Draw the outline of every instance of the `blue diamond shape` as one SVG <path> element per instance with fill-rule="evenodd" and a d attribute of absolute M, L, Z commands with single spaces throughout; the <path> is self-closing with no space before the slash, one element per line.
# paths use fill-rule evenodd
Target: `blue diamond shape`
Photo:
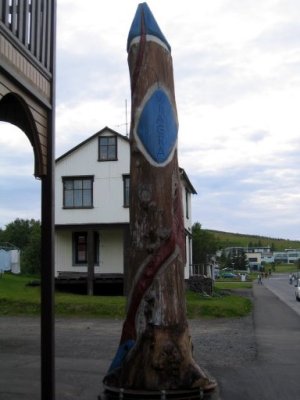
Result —
<path fill-rule="evenodd" d="M 137 133 L 147 152 L 155 162 L 159 164 L 163 163 L 167 160 L 173 149 L 177 139 L 178 126 L 173 107 L 166 93 L 161 89 L 157 89 L 151 96 L 148 101 L 147 101 L 141 114 L 137 129 Z"/>

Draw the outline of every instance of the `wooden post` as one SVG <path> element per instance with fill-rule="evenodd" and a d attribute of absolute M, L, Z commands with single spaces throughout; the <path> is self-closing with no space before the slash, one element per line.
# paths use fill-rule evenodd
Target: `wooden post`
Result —
<path fill-rule="evenodd" d="M 170 46 L 157 24 L 146 2 L 139 5 L 128 36 L 128 59 L 131 82 L 132 104 L 130 137 L 131 147 L 131 159 L 130 227 L 131 241 L 129 269 L 128 273 L 131 286 L 128 297 L 127 314 L 124 324 L 118 351 L 104 380 L 104 384 L 107 389 L 120 388 L 139 391 L 186 390 L 197 388 L 211 391 L 216 385 L 193 360 L 191 339 L 186 314 L 184 276 L 185 254 L 185 239 L 181 187 L 177 156 L 177 137 L 178 125 L 175 99 L 171 50 Z"/>
<path fill-rule="evenodd" d="M 124 252 L 123 250 L 124 267 L 123 265 L 124 271 L 124 276 L 123 293 L 126 297 L 128 295 L 130 287 L 129 276 L 129 263 L 130 243 L 130 232 L 129 227 L 127 224 L 123 229 L 123 246 Z"/>
<path fill-rule="evenodd" d="M 94 292 L 94 264 L 95 266 L 94 259 L 94 232 L 90 229 L 88 229 L 87 236 L 87 257 L 88 261 L 87 286 L 87 294 L 91 296 L 93 296 Z"/>

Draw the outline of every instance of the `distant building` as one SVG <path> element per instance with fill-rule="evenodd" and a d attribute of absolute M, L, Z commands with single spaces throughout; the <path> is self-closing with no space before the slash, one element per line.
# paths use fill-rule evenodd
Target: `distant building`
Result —
<path fill-rule="evenodd" d="M 297 262 L 300 258 L 300 250 L 294 249 L 285 249 L 286 263 L 293 264 Z M 276 254 L 275 251 L 274 254 Z"/>
<path fill-rule="evenodd" d="M 262 252 L 261 255 L 261 262 L 266 264 L 270 264 L 274 262 L 274 253 L 272 252 Z"/>
<path fill-rule="evenodd" d="M 283 251 L 274 251 L 273 253 L 269 245 L 264 247 L 229 247 L 224 249 L 224 252 L 228 258 L 228 256 L 233 257 L 240 255 L 244 252 L 246 256 L 249 263 L 249 267 L 252 269 L 257 270 L 261 269 L 264 264 L 279 263 L 287 263 L 292 264 L 296 262 L 300 259 L 300 249 L 286 249 Z M 221 253 L 219 250 L 219 256 Z"/>
<path fill-rule="evenodd" d="M 288 263 L 288 256 L 286 252 L 285 251 L 283 252 L 273 252 L 274 260 L 275 263 Z"/>
<path fill-rule="evenodd" d="M 272 253 L 271 248 L 270 246 L 257 246 L 259 247 L 255 246 L 257 247 L 247 247 L 247 252 L 249 253 L 254 252 L 252 253 L 256 253 L 258 252 L 264 254 L 268 254 Z"/>
<path fill-rule="evenodd" d="M 7 271 L 11 272 L 15 274 L 19 274 L 20 272 L 20 250 L 15 246 L 9 243 L 5 242 L 6 243 L 0 243 L 0 273 L 6 272 Z"/>
<path fill-rule="evenodd" d="M 227 258 L 228 256 L 232 257 L 235 257 L 244 253 L 246 248 L 244 247 L 228 247 L 223 250 Z"/>
<path fill-rule="evenodd" d="M 248 263 L 250 270 L 259 270 L 261 269 L 262 261 L 262 253 L 258 252 L 245 252 L 245 253 Z"/>

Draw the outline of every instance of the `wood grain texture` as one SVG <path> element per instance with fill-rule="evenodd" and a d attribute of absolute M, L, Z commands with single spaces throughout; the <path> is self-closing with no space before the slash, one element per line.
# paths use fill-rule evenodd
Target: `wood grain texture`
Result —
<path fill-rule="evenodd" d="M 198 388 L 211 389 L 217 384 L 213 383 L 195 362 L 192 353 L 192 344 L 186 314 L 184 275 L 185 255 L 185 239 L 181 189 L 177 155 L 177 137 L 174 141 L 174 126 L 178 127 L 174 85 L 172 59 L 170 51 L 163 40 L 160 30 L 157 34 L 147 26 L 147 21 L 152 26 L 159 29 L 150 18 L 148 6 L 144 3 L 139 6 L 136 17 L 142 19 L 133 23 L 134 27 L 139 26 L 140 30 L 138 37 L 133 39 L 128 48 L 128 61 L 131 81 L 132 107 L 130 137 L 131 149 L 130 228 L 131 240 L 129 266 L 129 279 L 131 286 L 128 298 L 127 316 L 124 323 L 118 352 L 104 381 L 106 386 L 117 387 L 138 390 L 169 390 Z"/>

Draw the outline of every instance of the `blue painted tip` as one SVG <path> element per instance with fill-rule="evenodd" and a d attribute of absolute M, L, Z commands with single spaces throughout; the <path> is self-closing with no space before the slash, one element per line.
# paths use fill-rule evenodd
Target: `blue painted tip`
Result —
<path fill-rule="evenodd" d="M 130 339 L 124 343 L 121 345 L 120 345 L 108 371 L 108 373 L 109 373 L 116 369 L 120 368 L 127 354 L 131 348 L 135 345 L 135 341 Z"/>
<path fill-rule="evenodd" d="M 128 35 L 127 44 L 127 52 L 129 49 L 130 43 L 134 38 L 142 35 L 142 21 L 144 21 L 144 33 L 150 35 L 154 36 L 160 39 L 167 47 L 171 52 L 171 47 L 163 34 L 160 29 L 151 11 L 146 2 L 139 4 L 134 18 Z"/>

